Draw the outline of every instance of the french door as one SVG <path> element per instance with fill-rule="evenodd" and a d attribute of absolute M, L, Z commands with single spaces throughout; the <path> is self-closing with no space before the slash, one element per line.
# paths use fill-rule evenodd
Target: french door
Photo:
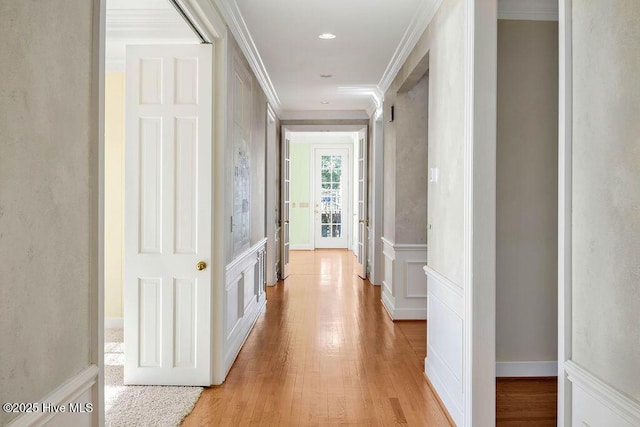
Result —
<path fill-rule="evenodd" d="M 314 234 L 316 248 L 348 248 L 349 224 L 351 222 L 349 204 L 353 202 L 350 199 L 350 177 L 349 150 L 345 148 L 315 148 L 314 187 Z"/>

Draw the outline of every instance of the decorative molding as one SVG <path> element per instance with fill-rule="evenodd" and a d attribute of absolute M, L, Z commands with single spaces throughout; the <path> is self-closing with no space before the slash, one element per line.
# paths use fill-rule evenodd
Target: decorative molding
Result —
<path fill-rule="evenodd" d="M 239 8 L 235 0 L 215 0 L 215 4 L 217 5 L 225 20 L 251 67 L 270 104 L 279 116 L 281 107 L 280 101 L 259 53 Z"/>
<path fill-rule="evenodd" d="M 432 0 L 428 1 L 424 0 L 419 3 L 419 7 L 410 23 L 393 55 L 382 76 L 377 86 L 380 93 L 384 94 L 388 89 L 402 66 L 433 18 L 442 3 L 442 0 Z"/>
<path fill-rule="evenodd" d="M 405 276 L 406 280 L 405 293 L 405 298 L 414 298 L 427 299 L 427 291 L 426 278 L 422 276 L 422 273 L 420 273 L 421 268 L 424 264 L 426 260 L 423 259 L 419 260 L 414 260 L 408 259 L 404 260 L 405 264 Z M 424 293 L 413 293 L 414 290 L 411 284 L 414 283 L 411 279 L 417 280 L 417 277 L 412 277 L 410 266 L 412 265 L 418 265 L 418 275 L 422 277 L 420 278 L 425 281 L 424 286 Z"/>
<path fill-rule="evenodd" d="M 226 266 L 225 270 L 228 274 L 232 270 L 238 267 L 238 265 L 242 263 L 248 256 L 257 251 L 261 248 L 265 246 L 267 240 L 266 236 L 252 246 L 241 253 L 231 262 Z"/>
<path fill-rule="evenodd" d="M 582 388 L 602 405 L 610 409 L 617 415 L 629 421 L 633 425 L 640 425 L 640 403 L 599 378 L 572 360 L 569 360 L 564 363 L 564 369 L 573 385 L 578 386 Z"/>
<path fill-rule="evenodd" d="M 46 403 L 57 406 L 66 405 L 73 402 L 90 389 L 97 384 L 98 379 L 99 369 L 97 365 L 91 365 L 77 375 L 61 385 L 38 403 L 40 410 L 36 412 L 22 414 L 10 423 L 9 426 L 14 427 L 24 427 L 36 425 L 44 425 L 55 416 L 70 412 L 67 405 L 66 412 L 46 412 L 42 411 L 42 404 Z M 99 410 L 98 402 L 83 402 L 78 403 L 93 403 L 93 410 Z M 87 426 L 91 424 L 91 420 L 88 420 Z"/>
<path fill-rule="evenodd" d="M 464 288 L 449 279 L 445 276 L 433 269 L 426 264 L 423 268 L 425 274 L 429 277 L 431 277 L 447 287 L 454 292 L 459 296 L 464 297 Z"/>
<path fill-rule="evenodd" d="M 548 21 L 558 21 L 559 17 L 558 0 L 498 0 L 498 19 L 521 20 Z"/>
<path fill-rule="evenodd" d="M 496 362 L 496 377 L 554 377 L 558 375 L 558 365 L 557 361 L 517 361 L 515 362 Z"/>
<path fill-rule="evenodd" d="M 279 115 L 280 120 L 366 120 L 370 117 L 365 110 L 309 110 L 307 111 L 281 111 Z"/>
<path fill-rule="evenodd" d="M 426 254 L 427 248 L 426 244 L 396 244 L 384 237 L 380 239 L 383 243 L 384 271 L 384 277 L 382 281 L 382 300 L 385 308 L 393 320 L 427 319 L 428 315 L 427 305 L 427 282 L 420 272 L 420 267 L 426 263 Z M 411 268 L 412 264 L 418 264 L 418 275 L 415 274 L 415 267 Z"/>
<path fill-rule="evenodd" d="M 464 413 L 460 403 L 461 396 L 456 392 L 462 389 L 461 381 L 456 377 L 446 363 L 430 346 L 427 351 L 427 356 L 425 359 L 425 374 L 428 380 L 432 385 L 437 395 L 444 405 L 446 410 L 457 425 L 462 426 L 464 421 Z"/>
<path fill-rule="evenodd" d="M 104 329 L 122 329 L 124 326 L 124 320 L 121 316 L 120 318 L 105 318 L 104 325 Z"/>

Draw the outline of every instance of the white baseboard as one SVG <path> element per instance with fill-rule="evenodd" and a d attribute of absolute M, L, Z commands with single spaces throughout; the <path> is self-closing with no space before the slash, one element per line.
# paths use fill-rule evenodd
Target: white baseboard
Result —
<path fill-rule="evenodd" d="M 558 366 L 557 361 L 518 361 L 516 362 L 496 362 L 496 377 L 550 377 L 558 375 Z"/>
<path fill-rule="evenodd" d="M 13 427 L 24 427 L 36 425 L 59 426 L 91 426 L 97 424 L 97 416 L 99 409 L 98 402 L 92 401 L 92 388 L 97 383 L 99 370 L 97 365 L 91 365 L 77 375 L 61 385 L 38 403 L 38 412 L 24 413 L 7 425 Z M 63 407 L 65 412 L 52 412 L 53 407 L 58 408 Z M 84 406 L 89 403 L 92 407 Z M 81 408 L 83 412 L 77 411 Z"/>
<path fill-rule="evenodd" d="M 564 368 L 572 385 L 572 398 L 571 407 L 572 425 L 629 427 L 640 426 L 640 402 L 621 392 L 570 359 L 564 364 Z"/>
<path fill-rule="evenodd" d="M 391 315 L 393 320 L 427 320 L 427 311 L 426 307 L 423 309 L 400 309 L 396 308 Z"/>
<path fill-rule="evenodd" d="M 124 319 L 122 318 L 105 318 L 104 325 L 105 329 L 122 328 L 124 327 Z"/>

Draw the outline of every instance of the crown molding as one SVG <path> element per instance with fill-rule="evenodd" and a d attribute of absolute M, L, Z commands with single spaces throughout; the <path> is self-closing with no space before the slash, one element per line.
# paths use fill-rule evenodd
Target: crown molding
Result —
<path fill-rule="evenodd" d="M 550 21 L 558 21 L 559 12 L 557 0 L 498 0 L 498 19 L 519 20 Z"/>
<path fill-rule="evenodd" d="M 281 105 L 278 96 L 251 35 L 239 8 L 235 0 L 215 0 L 215 2 L 251 67 L 271 106 L 278 116 L 280 115 Z"/>
<path fill-rule="evenodd" d="M 409 25 L 384 72 L 377 86 L 379 91 L 384 94 L 390 86 L 402 66 L 424 32 L 442 3 L 442 0 L 431 0 L 429 1 L 422 1 L 412 20 Z"/>
<path fill-rule="evenodd" d="M 356 120 L 369 119 L 370 115 L 364 110 L 306 110 L 302 111 L 282 111 L 279 116 L 281 120 Z"/>

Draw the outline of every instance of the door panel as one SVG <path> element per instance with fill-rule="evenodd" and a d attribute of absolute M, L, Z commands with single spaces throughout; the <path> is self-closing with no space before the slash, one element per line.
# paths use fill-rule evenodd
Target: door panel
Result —
<path fill-rule="evenodd" d="M 211 269 L 195 269 L 200 261 L 211 264 L 212 100 L 212 45 L 204 45 L 132 46 L 127 47 L 126 82 L 124 302 L 125 384 L 174 385 L 211 385 Z"/>
<path fill-rule="evenodd" d="M 353 203 L 349 198 L 349 177 L 350 169 L 348 148 L 333 148 L 329 149 L 315 148 L 315 155 L 314 190 L 315 195 L 314 204 L 314 222 L 315 248 L 348 248 L 348 230 L 350 218 L 349 213 L 349 203 Z"/>

